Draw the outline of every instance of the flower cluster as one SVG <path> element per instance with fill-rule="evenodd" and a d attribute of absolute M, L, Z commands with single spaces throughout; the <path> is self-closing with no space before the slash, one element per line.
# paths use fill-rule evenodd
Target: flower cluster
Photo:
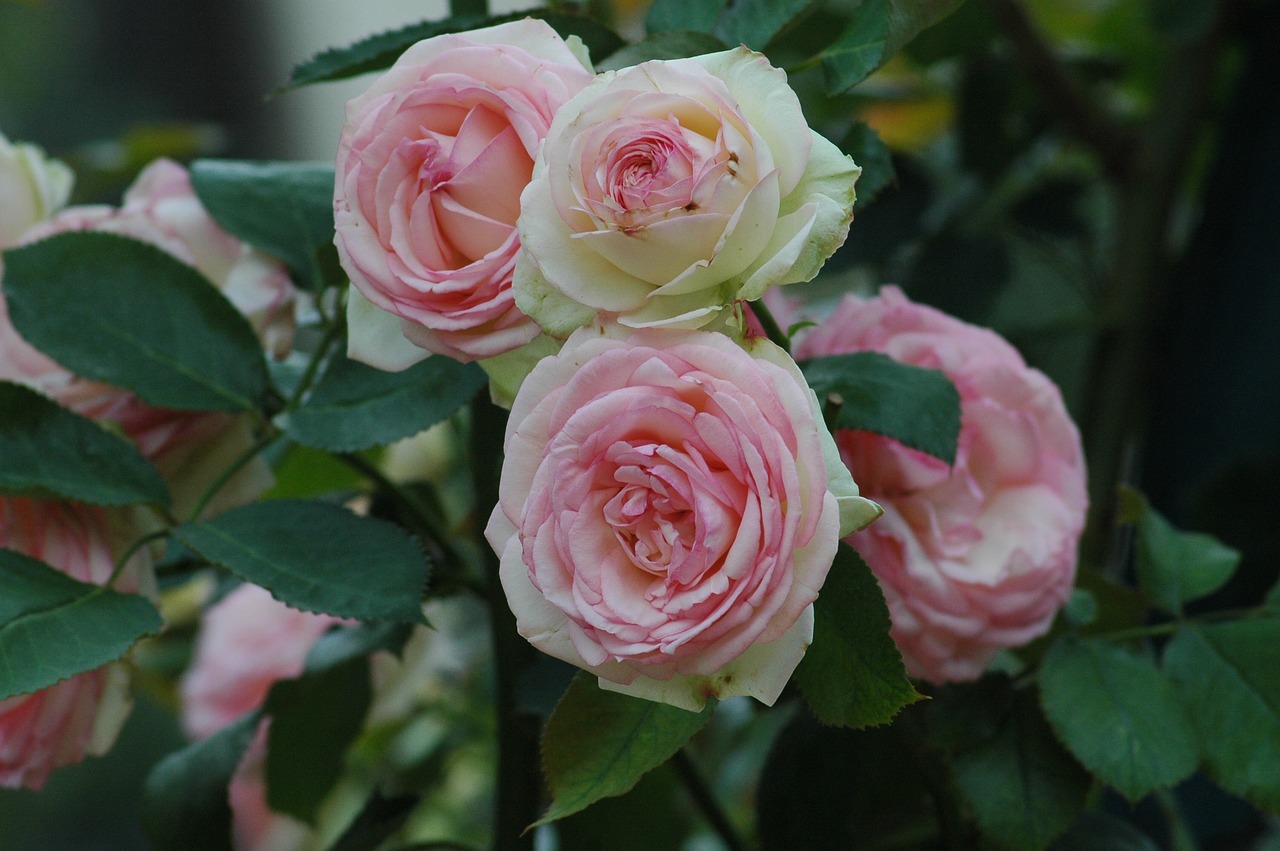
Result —
<path fill-rule="evenodd" d="M 961 387 L 965 422 L 955 469 L 873 434 L 829 433 L 802 373 L 784 349 L 745 331 L 740 303 L 813 278 L 849 232 L 859 166 L 808 127 L 783 72 L 746 47 L 687 59 L 653 61 L 593 76 L 576 40 L 563 41 L 543 22 L 528 20 L 421 41 L 348 106 L 335 181 L 336 242 L 354 287 L 349 297 L 350 355 L 395 370 L 435 353 L 483 364 L 498 383 L 514 388 L 498 502 L 486 530 L 519 631 L 539 649 L 598 675 L 600 686 L 696 710 L 709 698 L 746 694 L 772 704 L 813 638 L 813 607 L 840 540 L 876 519 L 882 509 L 860 495 L 849 470 L 884 507 L 888 518 L 849 539 L 864 550 L 890 602 L 896 639 L 913 674 L 935 680 L 977 677 L 999 647 L 1017 645 L 1045 629 L 1070 588 L 1084 504 L 1080 443 L 1054 389 L 995 336 L 944 318 L 929 338 L 872 304 L 851 301 L 804 341 L 803 356 L 874 348 L 906 362 L 940 368 Z M 895 291 L 884 302 L 911 310 Z"/>

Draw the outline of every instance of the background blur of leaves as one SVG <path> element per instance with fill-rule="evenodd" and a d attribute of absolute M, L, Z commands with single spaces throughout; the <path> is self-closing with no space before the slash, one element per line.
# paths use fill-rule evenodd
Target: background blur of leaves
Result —
<path fill-rule="evenodd" d="M 1172 145 L 1186 146 L 1179 172 L 1168 179 L 1168 240 L 1145 238 L 1156 245 L 1136 285 L 1116 247 L 1134 238 L 1132 207 L 1142 201 L 1143 180 L 1120 172 L 1035 85 L 1010 37 L 1007 0 L 970 0 L 847 94 L 827 97 L 822 67 L 804 61 L 833 39 L 856 0 L 831 0 L 763 46 L 778 65 L 788 66 L 811 122 L 866 166 L 851 238 L 808 292 L 817 301 L 896 282 L 912 297 L 1001 332 L 1058 383 L 1082 428 L 1091 460 L 1096 514 L 1084 556 L 1091 567 L 1114 572 L 1124 562 L 1124 531 L 1110 532 L 1111 487 L 1125 477 L 1178 527 L 1210 532 L 1243 553 L 1242 567 L 1227 586 L 1191 606 L 1197 610 L 1254 605 L 1280 574 L 1280 360 L 1274 344 L 1280 325 L 1280 41 L 1280 4 L 1272 0 L 1029 0 L 1021 3 L 1074 82 L 1123 134 L 1154 134 L 1176 122 L 1168 107 L 1181 101 L 1162 88 L 1178 81 L 1184 54 L 1211 34 L 1220 52 L 1202 82 L 1204 111 Z M 252 3 L 180 3 L 157 0 L 0 0 L 0 129 L 11 139 L 38 143 L 78 171 L 76 201 L 113 201 L 142 164 L 156 156 L 287 157 L 263 112 L 263 97 L 284 81 L 265 73 L 267 43 Z M 111 755 L 58 773 L 43 793 L 0 792 L 0 849 L 142 847 L 134 812 L 146 766 L 182 741 L 171 715 L 145 696 Z M 756 790 L 743 783 L 757 774 L 777 730 L 795 760 L 870 760 L 865 772 L 893 772 L 867 755 L 894 751 L 881 732 L 831 731 L 779 712 L 768 715 L 725 708 L 697 745 L 703 767 L 740 822 L 750 823 Z M 796 838 L 801 802 L 813 825 L 861 818 L 889 822 L 922 794 L 916 777 L 868 788 L 769 789 L 770 777 L 787 776 L 780 746 L 761 780 L 760 832 Z M 639 848 L 674 848 L 692 819 L 665 767 L 621 799 L 607 801 L 557 826 L 565 848 L 591 848 L 639 807 L 676 814 L 628 837 Z M 1205 848 L 1250 848 L 1265 829 L 1256 811 L 1195 777 L 1176 790 L 1186 820 Z M 342 475 L 286 458 L 278 494 L 346 488 Z M 648 4 L 616 0 L 590 4 L 632 35 Z M 1150 799 L 1132 810 L 1118 801 L 1110 810 L 1163 837 L 1164 815 Z M 810 836 L 813 849 L 841 839 L 837 834 Z M 1086 848 L 1092 823 L 1072 829 Z M 180 655 L 150 664 L 181 670 Z"/>

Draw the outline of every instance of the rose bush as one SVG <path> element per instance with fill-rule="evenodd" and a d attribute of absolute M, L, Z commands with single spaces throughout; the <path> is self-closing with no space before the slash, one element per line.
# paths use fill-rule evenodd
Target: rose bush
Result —
<path fill-rule="evenodd" d="M 516 229 L 520 195 L 532 172 L 534 158 L 558 108 L 592 79 L 583 59 L 544 22 L 528 19 L 482 29 L 427 39 L 411 47 L 366 92 L 349 102 L 337 156 L 334 209 L 339 255 L 355 287 L 349 317 L 352 356 L 384 368 L 402 368 L 434 351 L 464 361 L 495 356 L 531 341 L 540 329 L 516 308 L 510 286 L 520 242 Z M 401 334 L 421 350 L 408 349 L 397 337 Z"/>
<path fill-rule="evenodd" d="M 1001 648 L 1016 647 L 1045 632 L 1070 593 L 1075 576 L 1077 548 L 1087 509 L 1084 460 L 1079 435 L 1056 388 L 1042 373 L 1027 366 L 1018 352 L 998 335 L 910 301 L 897 288 L 887 287 L 873 300 L 847 296 L 826 320 L 806 333 L 796 348 L 797 358 L 875 350 L 905 363 L 942 370 L 956 386 L 961 397 L 962 423 L 955 466 L 870 432 L 842 430 L 835 435 L 842 456 L 866 493 L 884 506 L 884 518 L 849 539 L 877 575 L 891 611 L 893 635 L 911 674 L 935 682 L 977 679 Z"/>
<path fill-rule="evenodd" d="M 812 604 L 832 563 L 838 538 L 876 517 L 876 506 L 860 497 L 820 420 L 815 398 L 791 358 L 767 340 L 753 341 L 749 353 L 722 334 L 662 328 L 638 331 L 594 325 L 572 335 L 558 355 L 542 359 L 522 385 L 509 417 L 499 499 L 485 533 L 501 560 L 501 580 L 521 634 L 543 651 L 596 674 L 602 687 L 697 710 L 708 697 L 747 694 L 772 704 L 812 639 Z"/>
<path fill-rule="evenodd" d="M 124 194 L 121 208 L 99 205 L 71 207 L 25 230 L 19 242 L 26 244 L 61 232 L 86 230 L 110 232 L 156 245 L 199 271 L 248 318 L 267 351 L 282 358 L 292 346 L 294 289 L 282 264 L 253 249 L 221 229 L 206 212 L 194 192 L 186 169 L 170 160 L 157 160 L 143 170 Z M 149 405 L 127 390 L 76 376 L 24 341 L 9 320 L 7 307 L 0 296 L 0 379 L 25 383 L 84 416 L 117 424 L 168 479 L 178 511 L 183 512 L 221 469 L 253 443 L 243 419 L 224 413 L 204 413 L 163 409 Z M 270 472 L 259 459 L 245 469 L 219 497 L 221 507 L 252 499 L 270 485 Z"/>
<path fill-rule="evenodd" d="M 127 673 L 123 665 L 115 663 L 71 677 L 41 691 L 0 700 L 0 786 L 40 789 L 55 769 L 81 761 L 87 755 L 101 755 L 111 747 L 131 708 Z M 108 516 L 105 510 L 77 504 L 0 496 L 0 547 L 33 556 L 80 581 L 101 584 L 111 578 L 123 531 L 119 515 Z M 150 574 L 150 558 L 141 550 L 126 565 L 114 587 L 120 590 L 150 589 L 154 582 Z"/>
<path fill-rule="evenodd" d="M 331 616 L 299 611 L 275 600 L 267 590 L 255 585 L 243 584 L 206 611 L 196 646 L 193 661 L 181 682 L 182 720 L 186 732 L 194 738 L 205 738 L 245 714 L 261 706 L 275 681 L 295 677 L 302 673 L 309 650 L 329 628 L 344 622 Z M 264 718 L 232 777 L 228 792 L 233 814 L 233 832 L 237 851 L 297 848 L 309 831 L 303 823 L 270 810 L 266 799 L 265 764 L 268 723 Z"/>
<path fill-rule="evenodd" d="M 688 59 L 656 61 L 600 75 L 557 113 L 521 202 L 520 235 L 523 248 L 515 276 L 517 304 L 551 333 L 562 336 L 603 310 L 627 326 L 705 327 L 736 300 L 755 300 L 770 286 L 810 280 L 847 235 L 859 168 L 830 142 L 807 128 L 798 100 L 782 73 L 762 55 L 741 48 Z"/>

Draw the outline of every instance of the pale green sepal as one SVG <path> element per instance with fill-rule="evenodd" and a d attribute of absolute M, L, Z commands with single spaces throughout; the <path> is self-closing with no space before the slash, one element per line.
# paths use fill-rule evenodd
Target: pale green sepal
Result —
<path fill-rule="evenodd" d="M 399 372 L 423 360 L 432 353 L 413 344 L 404 336 L 400 318 L 375 305 L 354 287 L 350 287 L 347 296 L 348 346 L 347 354 L 349 358 L 389 372 Z"/>
<path fill-rule="evenodd" d="M 523 381 L 542 358 L 555 354 L 561 349 L 563 343 L 545 334 L 541 334 L 530 342 L 514 350 L 476 362 L 490 378 L 490 393 L 493 403 L 509 411 Z"/>

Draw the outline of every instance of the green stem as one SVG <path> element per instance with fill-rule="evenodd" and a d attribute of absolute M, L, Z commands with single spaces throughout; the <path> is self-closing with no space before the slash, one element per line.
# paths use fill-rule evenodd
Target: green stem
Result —
<path fill-rule="evenodd" d="M 324 360 L 333 344 L 345 328 L 342 323 L 334 322 L 327 327 L 324 334 L 312 355 L 303 374 L 294 390 L 285 404 L 284 409 L 289 410 L 296 408 L 305 392 L 309 389 L 320 365 Z"/>
<path fill-rule="evenodd" d="M 745 309 L 752 311 L 764 330 L 769 339 L 789 354 L 790 350 L 790 340 L 768 308 L 763 301 L 759 300 L 746 305 Z"/>
<path fill-rule="evenodd" d="M 688 754 L 684 749 L 679 749 L 672 758 L 672 766 L 697 805 L 727 848 L 731 851 L 746 851 L 747 845 L 723 810 L 710 787 Z"/>
<path fill-rule="evenodd" d="M 1173 851 L 1198 851 L 1198 847 L 1193 834 L 1183 815 L 1175 797 L 1171 791 L 1167 789 L 1155 791 L 1154 796 L 1165 818 Z"/>
<path fill-rule="evenodd" d="M 482 542 L 481 551 L 486 575 L 495 676 L 495 703 L 498 755 L 493 851 L 532 851 L 534 834 L 526 829 L 537 819 L 541 796 L 541 779 L 536 718 L 519 711 L 517 704 L 517 685 L 520 673 L 531 661 L 532 647 L 518 634 L 515 618 L 506 601 L 499 577 L 500 561 L 490 547 Z M 475 494 L 475 515 L 482 524 L 498 502 L 498 484 L 503 453 L 506 413 L 491 402 L 487 393 L 480 393 L 471 404 L 470 460 Z"/>
<path fill-rule="evenodd" d="M 205 491 L 188 514 L 187 522 L 197 521 L 213 497 L 246 465 L 278 439 L 283 433 L 271 426 L 270 431 L 251 446 L 236 459 L 228 468 L 223 471 Z"/>
<path fill-rule="evenodd" d="M 144 535 L 127 548 L 115 563 L 112 573 L 104 585 L 109 588 L 113 586 L 131 558 L 141 549 L 152 542 L 167 537 L 168 529 L 154 531 Z"/>

